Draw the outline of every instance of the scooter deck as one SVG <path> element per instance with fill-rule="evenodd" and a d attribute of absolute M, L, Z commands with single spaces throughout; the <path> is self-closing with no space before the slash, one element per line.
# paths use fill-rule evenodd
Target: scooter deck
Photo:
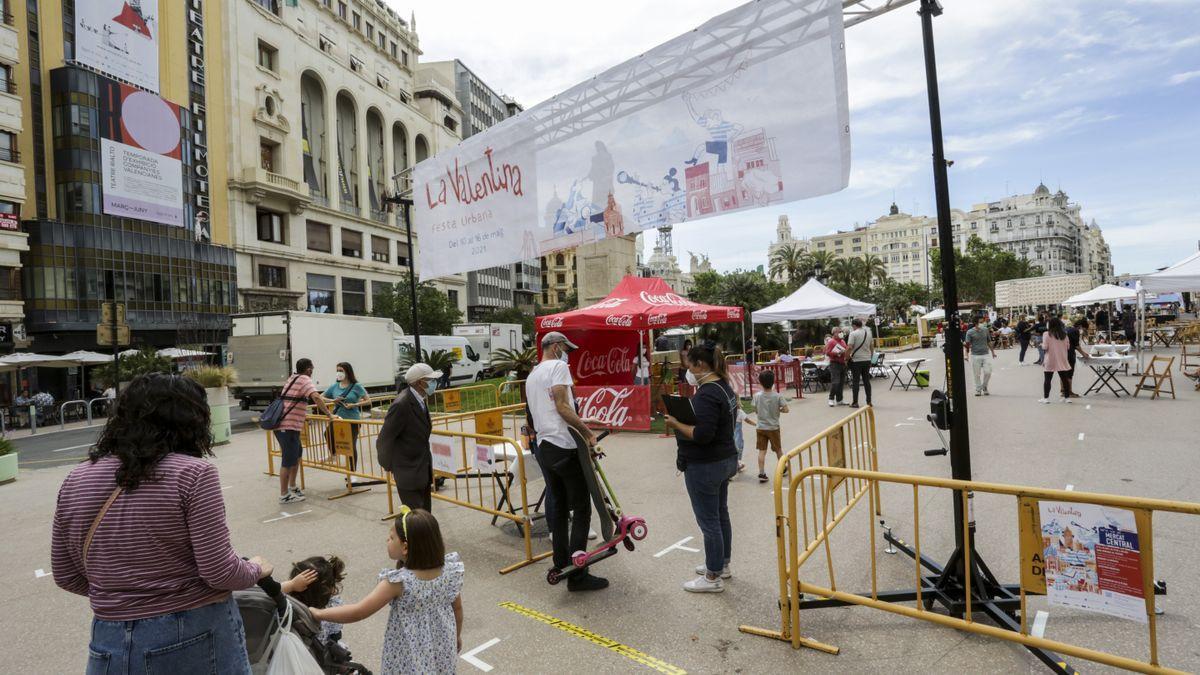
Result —
<path fill-rule="evenodd" d="M 601 538 L 605 541 L 612 540 L 616 527 L 616 516 L 613 503 L 597 473 L 590 450 L 583 438 L 573 427 L 570 431 L 572 438 L 576 444 L 576 449 L 585 481 L 601 526 Z"/>

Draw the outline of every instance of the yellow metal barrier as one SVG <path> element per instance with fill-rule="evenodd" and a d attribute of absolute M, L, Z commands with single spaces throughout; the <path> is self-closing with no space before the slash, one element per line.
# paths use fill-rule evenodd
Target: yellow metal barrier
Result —
<path fill-rule="evenodd" d="M 1152 514 L 1157 511 L 1200 515 L 1200 504 L 897 474 L 855 468 L 848 459 L 845 466 L 835 466 L 838 454 L 829 452 L 848 432 L 848 425 L 871 410 L 861 409 L 787 454 L 776 467 L 774 485 L 778 558 L 780 626 L 777 630 L 742 625 L 740 631 L 790 642 L 794 648 L 808 647 L 836 655 L 838 648 L 800 635 L 800 608 L 804 593 L 848 604 L 865 606 L 1023 645 L 1133 671 L 1149 673 L 1178 673 L 1160 665 L 1154 604 Z M 1020 632 L 975 622 L 971 600 L 973 575 L 967 575 L 965 612 L 961 618 L 926 609 L 922 580 L 920 507 L 921 489 L 953 490 L 962 499 L 964 512 L 969 512 L 969 501 L 976 493 L 1014 496 L 1019 519 L 1026 518 L 1023 532 L 1029 532 L 1029 513 L 1038 511 L 1037 500 L 1088 504 L 1131 510 L 1136 516 L 1141 559 L 1141 583 L 1149 635 L 1149 661 L 1143 661 L 1030 634 L 1026 619 L 1026 582 L 1020 590 Z M 875 540 L 880 483 L 907 487 L 912 492 L 915 607 L 879 600 Z M 864 495 L 870 498 L 870 596 L 838 591 L 834 573 L 831 534 Z M 823 547 L 828 587 L 801 581 L 801 567 Z M 826 461 L 786 473 L 794 458 L 805 455 Z M 1023 543 L 1022 551 L 1041 552 L 1041 531 L 1032 545 Z M 972 570 L 969 547 L 964 554 L 963 568 Z M 1039 569 L 1029 571 L 1029 578 L 1046 582 Z M 963 536 L 969 540 L 971 523 L 964 519 Z M 869 425 L 873 440 L 873 417 Z"/>
<path fill-rule="evenodd" d="M 506 380 L 496 385 L 499 405 L 504 406 L 525 403 L 525 396 L 524 392 L 525 380 Z"/>
<path fill-rule="evenodd" d="M 498 407 L 500 403 L 497 388 L 492 384 L 480 384 L 434 391 L 429 398 L 429 409 L 431 414 L 469 412 Z"/>
<path fill-rule="evenodd" d="M 523 559 L 500 570 L 503 575 L 549 556 L 550 552 L 533 554 L 531 501 L 528 486 L 527 462 L 533 459 L 520 435 L 520 427 L 524 422 L 524 404 L 473 412 L 434 417 L 431 442 L 449 450 L 455 469 L 451 471 L 434 470 L 435 478 L 446 479 L 446 488 L 431 495 L 435 499 L 485 513 L 496 519 L 503 518 L 518 524 L 523 538 Z M 305 470 L 320 470 L 344 476 L 345 490 L 327 499 L 338 499 L 366 491 L 353 480 L 382 481 L 387 492 L 388 510 L 385 520 L 398 516 L 392 477 L 376 460 L 375 442 L 384 423 L 380 419 L 354 420 L 331 419 L 322 415 L 308 415 L 301 437 L 303 450 L 300 475 L 301 486 L 305 487 Z M 274 458 L 280 455 L 273 433 L 266 432 L 268 473 L 275 475 Z"/>
<path fill-rule="evenodd" d="M 881 338 L 875 338 L 875 347 L 878 349 L 891 349 L 914 348 L 920 346 L 920 336 L 916 334 L 908 335 Z"/>

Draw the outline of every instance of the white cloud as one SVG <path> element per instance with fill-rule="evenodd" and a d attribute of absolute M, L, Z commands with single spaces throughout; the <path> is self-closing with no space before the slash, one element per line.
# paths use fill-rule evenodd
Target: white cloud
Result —
<path fill-rule="evenodd" d="M 1168 84 L 1172 86 L 1182 84 L 1200 76 L 1200 70 L 1193 70 L 1191 71 L 1182 72 L 1172 75 L 1168 80 Z"/>

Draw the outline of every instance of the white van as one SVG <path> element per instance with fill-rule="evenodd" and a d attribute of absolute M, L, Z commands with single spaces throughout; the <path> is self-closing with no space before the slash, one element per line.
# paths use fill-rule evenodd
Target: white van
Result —
<path fill-rule="evenodd" d="M 451 371 L 451 386 L 464 386 L 483 379 L 483 363 L 480 355 L 471 345 L 467 338 L 459 336 L 445 336 L 421 335 L 420 339 L 422 351 L 428 353 L 438 350 L 452 352 L 456 358 Z M 413 347 L 413 338 L 410 334 L 396 338 L 398 360 Z M 398 372 L 403 372 L 403 368 L 398 368 Z"/>
<path fill-rule="evenodd" d="M 524 347 L 524 338 L 521 324 L 495 323 L 473 323 L 471 324 L 457 324 L 452 327 L 452 335 L 466 338 L 474 349 L 480 356 L 485 376 L 492 375 L 490 364 L 495 351 L 501 349 L 513 351 L 521 351 Z"/>

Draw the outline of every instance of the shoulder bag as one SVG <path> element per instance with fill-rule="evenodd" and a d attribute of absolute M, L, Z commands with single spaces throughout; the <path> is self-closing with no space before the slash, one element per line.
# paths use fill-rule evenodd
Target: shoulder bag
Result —
<path fill-rule="evenodd" d="M 87 569 L 86 558 L 95 532 L 102 519 L 123 490 L 119 485 L 108 497 L 86 533 L 82 548 L 81 564 L 86 575 Z"/>
<path fill-rule="evenodd" d="M 287 394 L 295 383 L 298 376 L 294 375 L 289 381 L 280 396 L 270 403 L 259 418 L 259 427 L 268 431 L 277 429 L 287 415 L 295 406 L 300 401 L 292 401 L 291 405 L 285 406 L 284 401 Z"/>

